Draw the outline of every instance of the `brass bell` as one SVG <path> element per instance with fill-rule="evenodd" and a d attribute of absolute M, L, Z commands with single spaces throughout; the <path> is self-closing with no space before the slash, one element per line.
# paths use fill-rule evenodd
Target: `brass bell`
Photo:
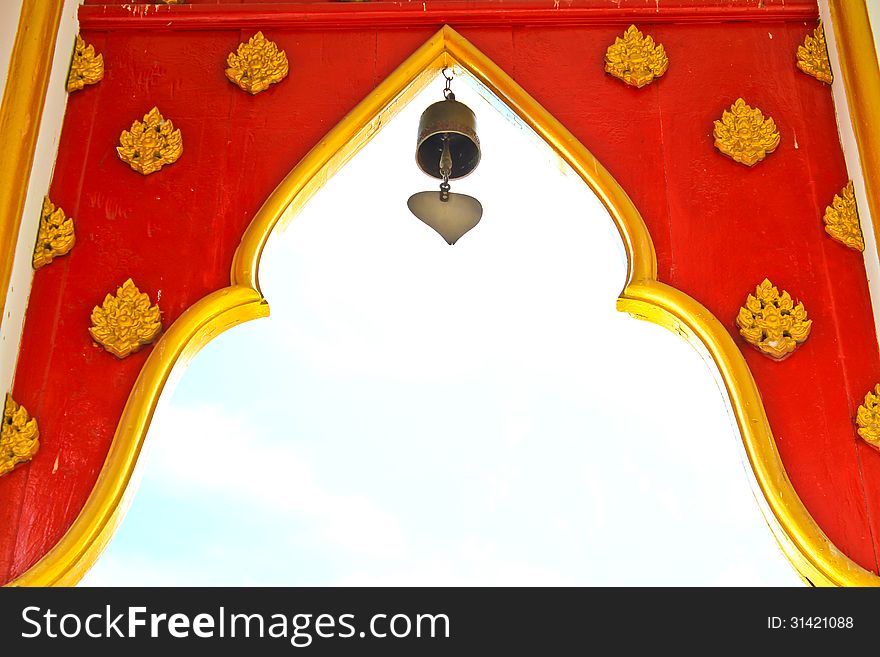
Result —
<path fill-rule="evenodd" d="M 472 110 L 464 104 L 454 99 L 454 95 L 450 93 L 446 99 L 430 105 L 421 115 L 417 141 L 416 160 L 420 169 L 433 178 L 444 179 L 440 167 L 440 161 L 444 148 L 447 143 L 452 162 L 452 169 L 448 177 L 451 181 L 462 178 L 472 173 L 479 163 L 481 155 L 479 139 L 476 132 L 476 118 Z"/>
<path fill-rule="evenodd" d="M 416 161 L 420 169 L 430 176 L 442 180 L 439 192 L 420 192 L 410 197 L 407 204 L 413 214 L 440 234 L 451 245 L 478 223 L 482 215 L 482 206 L 478 200 L 467 195 L 451 193 L 449 181 L 462 178 L 473 172 L 479 163 L 481 155 L 479 139 L 476 132 L 476 117 L 470 108 L 456 100 L 450 89 L 451 77 L 443 70 L 446 81 L 443 100 L 429 106 L 421 115 L 417 140 Z"/>

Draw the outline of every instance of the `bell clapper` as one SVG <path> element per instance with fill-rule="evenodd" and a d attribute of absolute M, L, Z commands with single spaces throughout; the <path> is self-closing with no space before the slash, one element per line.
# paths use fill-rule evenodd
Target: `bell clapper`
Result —
<path fill-rule="evenodd" d="M 443 135 L 442 138 L 443 147 L 439 165 L 440 172 L 442 176 L 442 182 L 440 186 L 440 200 L 448 203 L 450 190 L 449 180 L 452 170 L 452 159 L 449 147 L 449 142 L 448 135 Z"/>

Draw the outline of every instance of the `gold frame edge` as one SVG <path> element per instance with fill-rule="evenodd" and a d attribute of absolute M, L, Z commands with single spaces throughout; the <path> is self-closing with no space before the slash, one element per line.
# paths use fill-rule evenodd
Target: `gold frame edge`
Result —
<path fill-rule="evenodd" d="M 0 107 L 0 132 L 6 139 L 3 161 L 0 165 L 0 324 L 3 320 L 17 243 L 37 145 L 63 8 L 65 0 L 23 0 L 15 39 L 11 53 L 7 78 Z"/>
<path fill-rule="evenodd" d="M 857 147 L 871 217 L 874 239 L 880 250 L 880 122 L 877 118 L 877 112 L 880 107 L 880 70 L 866 3 L 858 0 L 828 0 L 837 47 L 837 53 L 846 97 Z"/>

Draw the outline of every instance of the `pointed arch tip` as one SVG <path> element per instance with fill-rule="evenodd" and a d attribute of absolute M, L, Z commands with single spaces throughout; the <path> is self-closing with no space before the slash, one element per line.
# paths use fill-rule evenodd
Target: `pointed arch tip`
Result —
<path fill-rule="evenodd" d="M 246 230 L 234 257 L 231 278 L 233 284 L 246 285 L 259 290 L 259 263 L 264 248 L 274 230 L 292 220 L 329 177 L 343 166 L 364 146 L 411 100 L 421 91 L 447 66 L 459 66 L 495 95 L 541 138 L 594 190 L 612 217 L 623 241 L 628 263 L 627 282 L 656 279 L 657 272 L 654 246 L 642 217 L 628 196 L 608 172 L 581 142 L 495 63 L 449 25 L 444 25 L 371 92 L 313 147 L 273 191 Z"/>
<path fill-rule="evenodd" d="M 219 332 L 245 321 L 269 315 L 269 306 L 260 291 L 258 276 L 260 257 L 271 234 L 278 226 L 288 223 L 331 176 L 349 161 L 393 116 L 428 84 L 444 66 L 459 65 L 495 95 L 558 154 L 599 197 L 618 229 L 628 261 L 626 285 L 617 302 L 617 309 L 668 328 L 708 352 L 719 369 L 735 415 L 767 521 L 784 552 L 804 580 L 815 585 L 880 585 L 880 578 L 859 566 L 835 548 L 812 518 L 791 485 L 780 460 L 755 382 L 736 343 L 721 323 L 708 310 L 686 294 L 657 280 L 656 255 L 647 227 L 628 195 L 586 147 L 495 63 L 449 25 L 444 25 L 356 106 L 294 167 L 262 205 L 243 235 L 230 269 L 231 286 L 205 296 L 174 322 L 151 353 L 128 399 L 99 480 L 76 520 L 59 542 L 40 560 L 8 585 L 17 586 L 75 585 L 96 560 L 119 524 L 130 493 L 128 488 L 152 415 L 174 365 L 190 358 Z"/>

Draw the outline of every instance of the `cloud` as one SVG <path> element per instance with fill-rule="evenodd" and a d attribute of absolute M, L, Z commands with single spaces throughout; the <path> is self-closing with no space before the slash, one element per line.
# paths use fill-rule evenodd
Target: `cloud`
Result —
<path fill-rule="evenodd" d="M 403 536 L 397 520 L 363 495 L 340 494 L 326 489 L 316 480 L 307 456 L 281 432 L 255 423 L 259 418 L 233 414 L 219 406 L 203 405 L 187 408 L 169 405 L 151 431 L 150 440 L 155 442 L 148 460 L 154 486 L 167 488 L 179 494 L 202 495 L 264 517 L 276 517 L 281 522 L 295 521 L 309 526 L 314 534 L 313 540 L 350 551 L 394 557 L 404 550 Z"/>

